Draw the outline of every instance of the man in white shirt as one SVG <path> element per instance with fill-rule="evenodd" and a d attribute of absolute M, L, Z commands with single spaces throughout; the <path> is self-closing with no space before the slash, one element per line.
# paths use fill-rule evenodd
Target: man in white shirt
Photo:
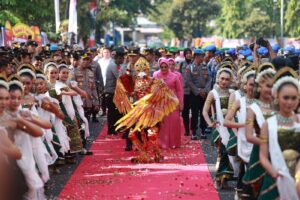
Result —
<path fill-rule="evenodd" d="M 106 79 L 106 75 L 107 69 L 112 59 L 111 58 L 111 52 L 109 48 L 108 47 L 104 47 L 102 51 L 102 59 L 101 57 L 98 61 L 98 63 L 101 69 L 102 75 L 104 85 L 105 87 Z M 103 95 L 102 98 L 102 103 L 101 107 L 103 112 L 102 114 L 103 116 L 106 115 L 106 108 L 107 108 L 106 104 L 105 95 Z"/>

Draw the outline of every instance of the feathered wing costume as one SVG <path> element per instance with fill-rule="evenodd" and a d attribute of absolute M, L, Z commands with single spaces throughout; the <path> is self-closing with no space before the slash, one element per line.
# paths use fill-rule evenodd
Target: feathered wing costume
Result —
<path fill-rule="evenodd" d="M 149 63 L 144 58 L 140 58 L 135 65 L 137 76 L 133 82 L 132 76 L 126 74 L 121 76 L 117 82 L 117 85 L 114 97 L 114 103 L 120 112 L 126 115 L 116 122 L 116 130 L 125 130 L 130 129 L 129 137 L 140 152 L 139 156 L 131 160 L 135 162 L 147 163 L 152 161 L 149 153 L 154 153 L 154 162 L 159 162 L 162 157 L 159 150 L 158 143 L 159 124 L 163 119 L 177 108 L 179 104 L 179 100 L 175 95 L 162 80 L 149 77 Z M 134 98 L 138 100 L 132 104 L 129 99 Z M 134 90 L 130 91 L 132 87 L 128 83 L 134 83 Z"/>

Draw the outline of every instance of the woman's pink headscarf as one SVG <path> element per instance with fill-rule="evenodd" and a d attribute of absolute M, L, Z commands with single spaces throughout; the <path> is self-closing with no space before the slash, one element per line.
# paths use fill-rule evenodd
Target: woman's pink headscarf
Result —
<path fill-rule="evenodd" d="M 164 63 L 168 66 L 169 66 L 168 59 L 163 57 L 158 60 L 160 66 Z"/>
<path fill-rule="evenodd" d="M 171 58 L 168 59 L 169 64 L 171 62 L 176 63 L 175 59 Z"/>

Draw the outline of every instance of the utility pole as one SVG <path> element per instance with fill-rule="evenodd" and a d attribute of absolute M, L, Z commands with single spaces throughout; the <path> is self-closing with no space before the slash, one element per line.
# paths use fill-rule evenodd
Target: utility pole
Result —
<path fill-rule="evenodd" d="M 284 31 L 284 18 L 283 20 L 284 16 L 284 0 L 281 0 L 281 24 L 280 22 L 281 28 L 281 44 L 283 47 L 284 43 L 283 39 Z"/>

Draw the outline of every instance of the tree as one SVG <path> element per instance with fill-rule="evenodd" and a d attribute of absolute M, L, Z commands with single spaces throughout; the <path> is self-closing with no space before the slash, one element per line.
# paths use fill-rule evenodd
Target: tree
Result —
<path fill-rule="evenodd" d="M 275 25 L 271 20 L 269 16 L 264 13 L 266 12 L 259 10 L 261 9 L 254 9 L 250 14 L 245 20 L 241 21 L 239 29 L 238 28 L 236 32 L 238 36 L 243 38 L 256 37 L 267 37 L 271 35 Z"/>
<path fill-rule="evenodd" d="M 217 21 L 218 27 L 217 33 L 222 34 L 223 37 L 228 38 L 235 38 L 239 37 L 239 33 L 237 31 L 241 26 L 241 21 L 244 19 L 247 12 L 247 2 L 246 2 L 242 0 L 223 0 L 221 1 L 222 7 L 221 12 L 221 16 Z"/>
<path fill-rule="evenodd" d="M 294 37 L 298 37 L 300 34 L 300 1 L 298 0 L 290 0 L 288 3 L 287 9 L 285 13 L 285 32 L 290 36 Z"/>
<path fill-rule="evenodd" d="M 6 10 L 5 10 L 1 12 L 0 15 L 0 26 L 4 26 L 6 21 L 7 21 L 7 20 L 13 24 L 15 24 L 21 22 L 21 20 L 11 12 Z"/>
<path fill-rule="evenodd" d="M 191 39 L 194 37 L 204 35 L 209 32 L 208 23 L 218 14 L 219 8 L 217 2 L 208 0 L 184 0 L 186 1 L 178 0 L 168 0 L 164 3 L 157 5 L 161 8 L 158 11 L 157 16 L 153 18 L 159 23 L 167 27 L 172 30 L 176 37 L 180 38 Z"/>
<path fill-rule="evenodd" d="M 5 1 L 1 1 L 0 8 L 1 12 L 6 11 L 10 13 L 12 13 L 13 16 L 17 18 L 22 22 L 31 25 L 36 25 L 40 26 L 42 30 L 48 31 L 54 28 L 54 3 L 53 1 L 37 0 L 23 1 L 25 0 L 14 0 L 10 1 L 6 0 Z"/>

